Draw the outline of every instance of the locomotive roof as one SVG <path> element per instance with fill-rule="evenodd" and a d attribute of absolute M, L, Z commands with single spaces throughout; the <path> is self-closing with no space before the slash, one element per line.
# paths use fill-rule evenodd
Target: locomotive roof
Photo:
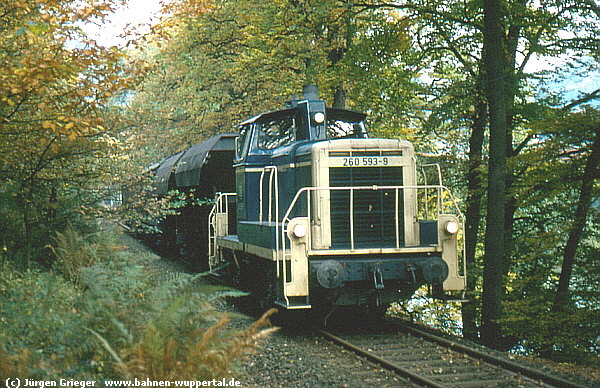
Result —
<path fill-rule="evenodd" d="M 360 112 L 344 109 L 337 108 L 333 108 L 327 107 L 326 112 L 327 116 L 334 116 L 337 118 L 343 118 L 352 119 L 357 121 L 361 121 L 366 120 L 367 114 Z M 240 125 L 244 125 L 251 124 L 263 118 L 268 118 L 274 116 L 285 115 L 293 112 L 297 112 L 300 110 L 294 106 L 293 108 L 271 111 L 257 115 L 240 123 Z"/>

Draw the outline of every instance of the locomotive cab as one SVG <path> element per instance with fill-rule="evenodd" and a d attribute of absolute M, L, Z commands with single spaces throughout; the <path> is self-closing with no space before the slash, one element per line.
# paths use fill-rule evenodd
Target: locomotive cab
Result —
<path fill-rule="evenodd" d="M 235 159 L 236 192 L 219 196 L 210 218 L 211 243 L 210 262 L 212 268 L 228 266 L 246 289 L 260 296 L 267 303 L 275 303 L 287 309 L 319 307 L 328 308 L 343 305 L 364 306 L 384 310 L 389 303 L 408 297 L 423 284 L 430 284 L 439 296 L 448 291 L 460 291 L 465 289 L 464 261 L 461 256 L 462 218 L 448 190 L 439 183 L 435 185 L 418 185 L 416 161 L 412 145 L 409 141 L 370 138 L 366 130 L 364 114 L 347 110 L 327 108 L 312 87 L 305 91 L 304 99 L 290 102 L 284 109 L 259 115 L 240 124 Z M 234 229 L 228 220 L 234 204 L 236 217 Z"/>

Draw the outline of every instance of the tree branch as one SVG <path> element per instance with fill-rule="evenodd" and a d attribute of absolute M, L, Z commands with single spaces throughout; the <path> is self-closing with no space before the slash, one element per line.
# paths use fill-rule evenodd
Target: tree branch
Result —
<path fill-rule="evenodd" d="M 592 92 L 586 94 L 582 97 L 578 99 L 573 101 L 561 108 L 563 111 L 567 111 L 573 108 L 583 104 L 590 101 L 600 98 L 600 88 Z"/>

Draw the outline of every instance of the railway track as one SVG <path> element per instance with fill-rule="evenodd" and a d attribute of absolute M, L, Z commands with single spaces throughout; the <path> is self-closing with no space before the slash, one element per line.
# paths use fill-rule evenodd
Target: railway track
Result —
<path fill-rule="evenodd" d="M 490 354 L 408 326 L 392 325 L 374 333 L 333 333 L 323 330 L 318 331 L 321 335 L 337 344 L 410 380 L 417 385 L 429 387 L 547 387 L 584 388 L 584 386 L 574 383 Z"/>

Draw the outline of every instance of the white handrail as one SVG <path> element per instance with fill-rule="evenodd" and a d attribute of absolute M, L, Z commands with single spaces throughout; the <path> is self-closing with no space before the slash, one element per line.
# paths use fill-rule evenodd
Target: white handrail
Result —
<path fill-rule="evenodd" d="M 273 206 L 271 200 L 273 196 L 275 200 L 276 216 L 276 220 L 278 220 L 279 195 L 278 182 L 278 173 L 277 166 L 266 166 L 262 169 L 259 181 L 259 222 L 263 222 L 264 216 L 264 185 L 264 178 L 266 173 L 269 172 L 268 193 L 268 222 L 273 222 Z"/>
<path fill-rule="evenodd" d="M 446 206 L 442 198 L 444 193 L 446 193 L 454 208 L 454 213 L 458 218 L 460 223 L 464 226 L 464 216 L 451 192 L 447 187 L 440 185 L 415 185 L 413 186 L 346 186 L 324 187 L 305 187 L 298 190 L 281 221 L 281 251 L 276 252 L 277 264 L 277 276 L 280 277 L 280 265 L 279 260 L 282 259 L 283 277 L 284 283 L 287 282 L 286 263 L 285 259 L 287 248 L 287 226 L 291 220 L 290 215 L 297 204 L 301 196 L 306 192 L 307 202 L 307 215 L 309 223 L 309 234 L 311 229 L 311 193 L 322 191 L 349 191 L 351 195 L 350 198 L 350 217 L 351 249 L 355 249 L 354 242 L 353 219 L 353 192 L 359 190 L 369 190 L 373 191 L 384 190 L 395 190 L 395 210 L 396 248 L 400 249 L 400 228 L 398 216 L 399 204 L 399 191 L 407 189 L 420 190 L 435 189 L 438 191 L 437 210 L 437 214 L 445 214 Z M 309 235 L 308 241 L 309 245 L 309 249 L 312 249 L 312 240 Z M 464 243 L 463 245 L 463 264 L 464 262 Z M 278 244 L 279 246 L 279 239 L 277 239 Z"/>
<path fill-rule="evenodd" d="M 209 268 L 212 272 L 213 263 L 216 261 L 218 248 L 217 243 L 217 238 L 216 219 L 217 214 L 229 214 L 229 197 L 233 197 L 237 195 L 236 193 L 217 193 L 215 203 L 209 214 L 208 221 L 209 242 L 208 247 L 208 252 Z"/>
<path fill-rule="evenodd" d="M 323 192 L 346 191 L 350 193 L 349 215 L 350 219 L 350 248 L 355 250 L 354 221 L 354 191 L 379 191 L 386 190 L 395 192 L 394 204 L 396 249 L 400 249 L 401 233 L 400 222 L 404 222 L 398 215 L 400 208 L 400 190 L 426 190 L 435 189 L 438 193 L 436 214 L 447 214 L 446 209 L 449 203 L 460 222 L 464 226 L 464 217 L 458 206 L 457 202 L 448 188 L 441 185 L 387 186 L 346 186 L 324 187 L 304 187 L 298 190 L 295 195 L 282 218 L 280 218 L 279 207 L 279 194 L 278 171 L 276 166 L 267 166 L 262 171 L 260 181 L 260 199 L 261 203 L 260 216 L 261 223 L 263 216 L 263 203 L 265 199 L 263 193 L 264 176 L 269 172 L 269 210 L 268 219 L 269 223 L 273 223 L 273 213 L 277 225 L 280 221 L 279 230 L 276 234 L 275 258 L 277 267 L 277 277 L 282 278 L 284 288 L 293 281 L 288 278 L 288 267 L 291 263 L 291 242 L 287 234 L 291 215 L 300 202 L 302 195 L 306 195 L 306 209 L 308 221 L 307 239 L 308 249 L 312 251 L 312 202 L 318 198 L 313 193 Z M 217 193 L 216 202 L 209 215 L 209 262 L 211 271 L 219 256 L 217 240 L 217 214 L 229 214 L 229 198 L 236 195 L 235 193 Z M 463 271 L 467 270 L 464 258 L 464 242 L 463 244 L 462 254 L 463 258 Z M 289 304 L 286 293 L 284 291 L 284 297 Z M 273 212 L 273 202 L 276 210 Z"/>

